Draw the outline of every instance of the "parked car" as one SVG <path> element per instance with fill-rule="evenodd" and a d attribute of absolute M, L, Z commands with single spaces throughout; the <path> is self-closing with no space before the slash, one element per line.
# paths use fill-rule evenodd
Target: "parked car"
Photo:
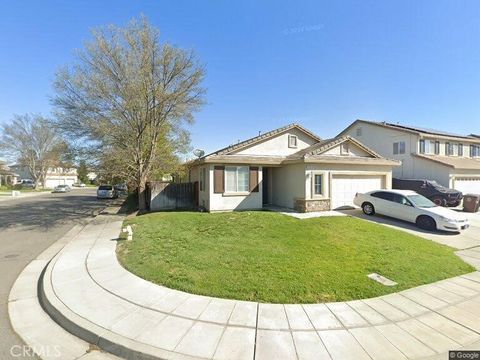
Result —
<path fill-rule="evenodd" d="M 52 191 L 52 193 L 66 193 L 71 191 L 71 189 L 69 185 L 56 185 Z"/>
<path fill-rule="evenodd" d="M 438 206 L 448 207 L 455 207 L 459 206 L 463 197 L 462 192 L 452 189 L 447 188 L 432 180 L 421 179 L 417 180 L 413 179 L 398 179 L 394 178 L 392 182 L 392 186 L 394 189 L 405 190 L 411 190 L 428 198 Z"/>
<path fill-rule="evenodd" d="M 33 180 L 29 179 L 21 179 L 20 184 L 22 188 L 34 188 L 36 187 L 36 183 Z"/>
<path fill-rule="evenodd" d="M 74 187 L 78 187 L 83 188 L 87 186 L 85 184 L 81 182 L 78 182 L 71 185 Z"/>
<path fill-rule="evenodd" d="M 126 193 L 128 190 L 127 186 L 124 182 L 123 184 L 115 184 L 114 187 L 117 192 L 122 193 Z"/>
<path fill-rule="evenodd" d="M 413 191 L 407 190 L 377 190 L 364 193 L 357 193 L 354 199 L 354 204 L 362 208 L 364 213 L 371 216 L 377 213 L 383 215 L 417 224 L 421 228 L 429 230 L 438 230 L 454 232 L 459 232 L 469 227 L 469 221 L 463 213 L 457 212 L 437 205 L 425 197 Z"/>
<path fill-rule="evenodd" d="M 118 194 L 114 187 L 111 185 L 100 185 L 97 190 L 97 199 L 113 199 L 118 197 Z"/>

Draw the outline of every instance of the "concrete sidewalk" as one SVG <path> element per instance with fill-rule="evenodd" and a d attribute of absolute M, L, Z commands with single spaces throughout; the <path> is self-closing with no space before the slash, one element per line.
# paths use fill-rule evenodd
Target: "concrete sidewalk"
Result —
<path fill-rule="evenodd" d="M 117 357 L 99 350 L 88 343 L 69 333 L 54 321 L 43 309 L 38 297 L 38 287 L 41 276 L 48 263 L 63 246 L 77 236 L 82 229 L 83 225 L 76 225 L 64 236 L 43 252 L 24 269 L 15 282 L 9 294 L 8 305 L 11 324 L 15 331 L 24 341 L 25 345 L 11 345 L 10 352 L 12 358 L 79 360 L 117 360 Z"/>
<path fill-rule="evenodd" d="M 393 294 L 371 299 L 321 304 L 298 305 L 266 304 L 242 301 L 228 300 L 190 294 L 156 285 L 139 278 L 125 270 L 118 262 L 115 254 L 116 242 L 123 219 L 110 215 L 99 217 L 66 245 L 47 267 L 43 279 L 42 298 L 51 316 L 66 329 L 85 340 L 121 357 L 141 359 L 319 359 L 446 359 L 448 350 L 477 346 L 480 342 L 480 273 L 476 272 Z"/>

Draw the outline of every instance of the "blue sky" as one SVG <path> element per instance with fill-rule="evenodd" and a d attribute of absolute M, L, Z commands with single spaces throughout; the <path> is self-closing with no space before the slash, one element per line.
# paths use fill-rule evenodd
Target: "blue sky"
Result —
<path fill-rule="evenodd" d="M 194 49 L 207 69 L 206 83 L 208 104 L 196 117 L 196 122 L 192 129 L 192 146 L 209 151 L 292 122 L 298 122 L 325 138 L 333 136 L 357 118 L 380 120 L 440 129 L 458 133 L 480 132 L 480 2 L 476 0 L 352 1 L 95 1 L 17 1 L 3 0 L 0 5 L 0 122 L 8 121 L 14 113 L 37 112 L 47 115 L 51 112 L 49 97 L 52 93 L 51 83 L 56 69 L 72 60 L 73 51 L 89 38 L 89 28 L 112 23 L 121 25 L 143 12 L 161 32 L 162 39 L 183 48 Z"/>

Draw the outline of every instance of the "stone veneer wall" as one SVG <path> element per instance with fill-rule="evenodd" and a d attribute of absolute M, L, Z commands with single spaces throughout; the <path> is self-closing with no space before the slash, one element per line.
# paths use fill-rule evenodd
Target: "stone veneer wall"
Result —
<path fill-rule="evenodd" d="M 295 199 L 294 208 L 296 211 L 304 213 L 309 212 L 323 211 L 327 211 L 330 210 L 330 200 L 328 199 L 316 199 L 312 200 L 300 199 Z"/>

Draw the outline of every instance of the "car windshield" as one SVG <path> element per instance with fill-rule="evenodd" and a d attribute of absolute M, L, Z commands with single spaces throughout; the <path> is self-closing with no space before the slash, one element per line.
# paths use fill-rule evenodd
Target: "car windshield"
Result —
<path fill-rule="evenodd" d="M 99 186 L 99 190 L 112 190 L 112 186 L 108 185 L 101 185 L 103 186 Z"/>
<path fill-rule="evenodd" d="M 436 205 L 431 201 L 425 197 L 421 195 L 410 195 L 406 197 L 415 205 L 420 208 L 429 208 L 436 207 Z"/>

